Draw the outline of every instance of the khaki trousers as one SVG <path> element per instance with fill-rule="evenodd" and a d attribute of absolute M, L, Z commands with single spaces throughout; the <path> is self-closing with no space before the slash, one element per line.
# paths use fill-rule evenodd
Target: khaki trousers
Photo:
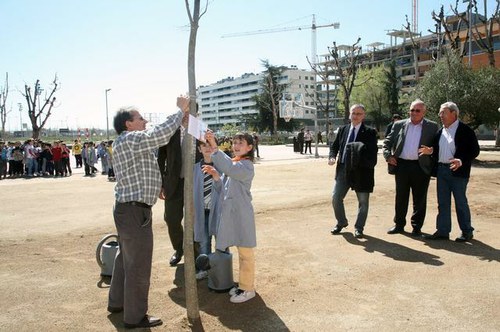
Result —
<path fill-rule="evenodd" d="M 238 251 L 239 259 L 239 288 L 246 291 L 253 291 L 255 288 L 254 282 L 255 280 L 255 263 L 254 252 L 253 248 L 243 247 L 237 247 Z"/>

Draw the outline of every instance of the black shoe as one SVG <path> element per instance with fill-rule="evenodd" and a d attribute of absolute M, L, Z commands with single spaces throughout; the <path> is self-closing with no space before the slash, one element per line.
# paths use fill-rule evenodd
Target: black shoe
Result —
<path fill-rule="evenodd" d="M 162 325 L 163 321 L 159 318 L 153 317 L 146 315 L 145 315 L 143 319 L 139 322 L 135 324 L 124 323 L 125 328 L 129 329 L 136 328 L 147 328 Z"/>
<path fill-rule="evenodd" d="M 473 233 L 471 232 L 469 233 L 462 233 L 461 236 L 456 238 L 455 241 L 458 242 L 466 242 L 471 240 L 472 238 L 473 240 Z"/>
<path fill-rule="evenodd" d="M 108 312 L 113 313 L 118 313 L 123 311 L 123 307 L 116 307 L 108 306 L 107 309 Z"/>
<path fill-rule="evenodd" d="M 363 231 L 356 229 L 355 229 L 354 233 L 354 237 L 357 238 L 363 238 Z"/>
<path fill-rule="evenodd" d="M 449 235 L 444 235 L 437 233 L 439 232 L 434 232 L 436 233 L 430 235 L 426 235 L 422 236 L 426 239 L 431 240 L 449 240 Z"/>
<path fill-rule="evenodd" d="M 395 225 L 397 226 L 394 226 L 387 231 L 387 234 L 397 234 L 404 233 L 404 227 L 399 226 Z"/>
<path fill-rule="evenodd" d="M 183 251 L 182 250 L 179 250 L 175 251 L 171 258 L 169 262 L 170 266 L 176 266 L 181 260 L 183 255 Z"/>
<path fill-rule="evenodd" d="M 331 234 L 339 234 L 343 228 L 347 227 L 348 225 L 349 224 L 341 225 L 337 224 L 331 231 Z"/>
<path fill-rule="evenodd" d="M 417 228 L 414 228 L 412 232 L 411 233 L 412 236 L 418 237 L 422 235 L 421 229 Z"/>

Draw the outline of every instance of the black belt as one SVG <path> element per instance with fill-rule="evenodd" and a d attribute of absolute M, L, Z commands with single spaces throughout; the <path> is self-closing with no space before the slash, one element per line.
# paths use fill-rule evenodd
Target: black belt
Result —
<path fill-rule="evenodd" d="M 399 161 L 397 162 L 404 162 L 413 163 L 417 163 L 419 162 L 417 158 L 417 160 L 411 160 L 400 158 L 396 159 Z"/>
<path fill-rule="evenodd" d="M 438 162 L 438 166 L 441 166 L 450 167 L 450 163 L 444 163 Z"/>
<path fill-rule="evenodd" d="M 151 209 L 152 207 L 152 206 L 142 202 L 132 201 L 128 202 L 117 202 L 118 204 L 122 204 L 135 206 L 144 208 Z"/>

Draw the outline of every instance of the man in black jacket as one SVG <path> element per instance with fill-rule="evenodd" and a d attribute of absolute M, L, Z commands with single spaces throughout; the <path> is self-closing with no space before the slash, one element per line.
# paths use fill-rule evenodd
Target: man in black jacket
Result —
<path fill-rule="evenodd" d="M 167 225 L 170 241 L 175 251 L 170 259 L 169 264 L 173 266 L 177 265 L 183 257 L 183 228 L 182 224 L 184 204 L 184 179 L 182 175 L 181 129 L 179 128 L 172 137 L 167 145 L 162 146 L 158 150 L 158 162 L 162 178 L 162 191 L 159 197 L 165 201 L 164 219 Z"/>
<path fill-rule="evenodd" d="M 436 136 L 432 152 L 433 157 L 438 161 L 436 172 L 437 180 L 438 212 L 436 223 L 437 232 L 425 238 L 430 239 L 449 239 L 449 234 L 451 231 L 451 195 L 453 194 L 458 222 L 462 233 L 455 241 L 462 242 L 470 241 L 473 237 L 473 228 L 471 224 L 471 215 L 466 194 L 467 185 L 469 180 L 472 162 L 479 154 L 480 150 L 477 138 L 473 130 L 462 122 L 458 120 L 459 110 L 456 104 L 452 102 L 446 102 L 440 106 L 439 116 L 444 127 L 439 130 Z"/>
<path fill-rule="evenodd" d="M 363 237 L 364 228 L 368 213 L 370 192 L 373 192 L 374 182 L 374 168 L 377 162 L 377 134 L 376 130 L 367 126 L 363 122 L 365 115 L 365 107 L 359 103 L 350 107 L 350 114 L 351 124 L 341 127 L 336 138 L 330 147 L 329 159 L 328 164 L 331 165 L 335 164 L 338 156 L 339 162 L 337 162 L 335 182 L 332 199 L 332 204 L 337 222 L 336 226 L 331 231 L 332 234 L 339 234 L 343 228 L 348 225 L 343 201 L 349 189 L 355 190 L 357 197 L 359 206 L 354 235 L 357 239 Z"/>

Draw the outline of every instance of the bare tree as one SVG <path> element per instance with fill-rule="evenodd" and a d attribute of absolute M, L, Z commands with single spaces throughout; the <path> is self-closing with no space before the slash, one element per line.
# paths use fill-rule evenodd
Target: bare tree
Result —
<path fill-rule="evenodd" d="M 40 133 L 52 113 L 51 112 L 55 104 L 56 98 L 54 95 L 57 90 L 59 85 L 57 75 L 55 75 L 50 93 L 45 93 L 43 100 L 39 100 L 43 90 L 40 85 L 40 79 L 35 82 L 34 90 L 26 84 L 25 85 L 24 93 L 21 94 L 25 97 L 28 108 L 28 114 L 32 128 L 32 138 L 39 138 Z"/>
<path fill-rule="evenodd" d="M 415 85 L 416 83 L 417 85 L 420 74 L 419 76 L 419 68 L 418 55 L 420 48 L 420 38 L 418 41 L 414 38 L 416 35 L 416 33 L 412 31 L 412 28 L 407 15 L 406 16 L 406 24 L 404 27 L 408 34 L 409 35 L 412 46 L 413 61 L 415 77 Z"/>
<path fill-rule="evenodd" d="M 329 117 L 330 110 L 334 109 L 337 99 L 338 91 L 335 87 L 335 80 L 332 80 L 330 77 L 333 71 L 332 64 L 330 60 L 330 56 L 326 56 L 324 63 L 318 63 L 314 65 L 311 63 L 308 57 L 306 57 L 309 64 L 315 75 L 319 77 L 321 81 L 320 82 L 321 85 L 325 85 L 325 90 L 317 91 L 316 98 L 317 111 L 324 112 L 326 133 L 328 134 L 330 130 L 330 125 L 331 125 Z M 333 93 L 330 93 L 332 84 L 334 85 L 333 94 L 333 101 L 331 98 Z M 310 95 L 315 93 L 312 91 L 306 89 L 306 93 Z M 313 88 L 314 89 L 318 88 L 315 85 Z"/>
<path fill-rule="evenodd" d="M 472 34 L 472 37 L 480 49 L 488 55 L 489 65 L 495 69 L 495 61 L 494 33 L 494 26 L 495 20 L 499 20 L 499 15 L 500 1 L 497 1 L 496 8 L 490 19 L 487 18 L 487 14 L 485 11 L 485 16 L 479 15 L 478 11 L 477 0 L 470 0 L 467 8 L 472 7 L 472 9 L 475 13 L 475 16 L 480 23 L 470 22 L 470 19 L 463 13 L 459 13 L 456 6 L 452 10 L 456 16 L 461 16 L 467 28 L 468 28 L 471 23 L 475 33 Z M 484 31 L 478 30 L 481 26 Z"/>
<path fill-rule="evenodd" d="M 7 116 L 7 114 L 11 111 L 7 111 L 6 106 L 6 104 L 8 96 L 9 89 L 8 82 L 8 73 L 6 73 L 5 85 L 4 85 L 0 91 L 0 118 L 2 129 L 2 137 L 5 137 L 5 127 Z"/>
<path fill-rule="evenodd" d="M 328 48 L 329 52 L 332 57 L 334 74 L 336 76 L 336 80 L 344 95 L 343 101 L 344 111 L 344 122 L 348 124 L 349 120 L 350 97 L 354 85 L 359 65 L 361 51 L 361 47 L 358 45 L 362 38 L 358 38 L 356 42 L 350 46 L 338 47 L 334 41 L 333 46 Z"/>
<path fill-rule="evenodd" d="M 444 30 L 443 36 L 438 36 L 438 38 L 443 38 L 440 41 L 439 45 L 444 45 L 446 40 L 447 40 L 452 50 L 461 57 L 462 59 L 465 53 L 465 46 L 468 38 L 462 43 L 459 35 L 462 25 L 464 22 L 465 14 L 459 15 L 457 24 L 456 29 L 451 29 L 448 23 L 444 14 L 444 8 L 442 5 L 438 14 L 436 14 L 434 10 L 431 14 L 433 20 L 437 23 L 438 27 L 439 35 L 440 31 Z M 455 12 L 459 3 L 455 3 Z M 442 54 L 442 50 L 438 50 L 439 53 Z"/>
<path fill-rule="evenodd" d="M 184 255 L 185 262 L 184 266 L 185 272 L 186 305 L 188 320 L 195 330 L 203 330 L 200 317 L 198 301 L 197 286 L 195 275 L 194 246 L 193 248 L 194 230 L 194 212 L 193 189 L 194 183 L 193 176 L 193 172 L 195 153 L 194 149 L 195 141 L 193 137 L 189 135 L 185 135 L 183 142 L 183 168 L 185 176 L 184 191 L 184 202 L 185 206 L 184 223 Z M 200 18 L 205 14 L 208 6 L 207 0 L 204 10 L 200 13 L 200 0 L 194 0 L 194 5 L 192 13 L 190 7 L 189 0 L 185 0 L 186 8 L 190 23 L 190 34 L 188 52 L 188 79 L 190 103 L 190 115 L 196 116 L 196 90 L 195 59 L 196 41 Z"/>

